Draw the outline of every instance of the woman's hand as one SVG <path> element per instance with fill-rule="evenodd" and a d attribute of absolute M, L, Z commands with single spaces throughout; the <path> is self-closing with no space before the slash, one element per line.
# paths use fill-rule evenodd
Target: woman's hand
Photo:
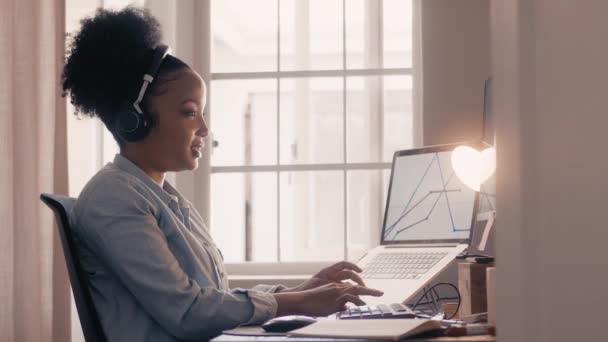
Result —
<path fill-rule="evenodd" d="M 278 293 L 274 295 L 278 303 L 277 316 L 292 314 L 301 314 L 313 316 L 326 316 L 345 309 L 348 302 L 358 305 L 365 305 L 364 301 L 359 298 L 360 295 L 382 296 L 383 292 L 378 290 L 369 288 L 362 286 L 339 282 L 337 283 L 331 283 L 316 287 L 312 289 L 300 292 L 286 293 Z"/>
<path fill-rule="evenodd" d="M 302 284 L 293 288 L 286 289 L 280 292 L 293 292 L 304 291 L 328 284 L 335 283 L 341 283 L 345 280 L 351 280 L 364 287 L 365 285 L 362 279 L 357 273 L 363 271 L 356 265 L 346 261 L 342 261 L 323 269 L 308 280 Z"/>

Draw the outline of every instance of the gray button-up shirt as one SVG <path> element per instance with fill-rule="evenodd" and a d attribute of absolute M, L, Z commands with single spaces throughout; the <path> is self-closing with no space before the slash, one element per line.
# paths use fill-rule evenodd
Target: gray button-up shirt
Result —
<path fill-rule="evenodd" d="M 204 340 L 220 334 L 222 330 L 245 324 L 260 323 L 276 315 L 277 304 L 272 294 L 279 288 L 261 285 L 250 290 L 230 289 L 221 255 L 201 217 L 192 205 L 186 200 L 167 182 L 161 187 L 134 164 L 119 154 L 109 163 L 90 180 L 81 193 L 75 205 L 71 216 L 81 260 L 89 281 L 94 303 L 108 341 L 159 341 Z"/>

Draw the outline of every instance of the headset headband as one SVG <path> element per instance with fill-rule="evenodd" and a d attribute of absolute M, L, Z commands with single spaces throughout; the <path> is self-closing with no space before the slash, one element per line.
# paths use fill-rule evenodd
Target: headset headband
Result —
<path fill-rule="evenodd" d="M 170 53 L 170 48 L 166 45 L 160 45 L 155 48 L 153 56 L 152 61 L 147 71 L 143 76 L 143 82 L 139 92 L 138 98 L 134 101 L 133 106 L 137 112 L 137 113 L 142 114 L 143 112 L 140 106 L 141 101 L 142 101 L 148 86 L 154 79 L 162 62 L 166 56 L 166 55 Z"/>

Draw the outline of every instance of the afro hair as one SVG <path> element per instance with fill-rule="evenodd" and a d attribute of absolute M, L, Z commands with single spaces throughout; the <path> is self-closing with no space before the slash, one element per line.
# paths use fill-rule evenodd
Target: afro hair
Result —
<path fill-rule="evenodd" d="M 142 78 L 152 60 L 154 49 L 161 44 L 162 37 L 160 24 L 147 10 L 130 6 L 119 11 L 103 9 L 98 9 L 94 16 L 81 19 L 81 28 L 69 41 L 62 77 L 63 96 L 69 95 L 77 116 L 80 112 L 91 117 L 98 116 L 113 134 L 114 115 L 126 103 L 132 103 L 136 98 L 142 83 Z M 157 77 L 188 66 L 180 60 L 168 55 L 161 64 Z M 153 92 L 160 82 L 153 82 L 149 92 Z"/>

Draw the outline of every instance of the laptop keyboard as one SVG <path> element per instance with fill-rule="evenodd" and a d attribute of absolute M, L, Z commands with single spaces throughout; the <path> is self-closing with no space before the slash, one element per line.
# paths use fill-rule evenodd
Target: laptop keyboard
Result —
<path fill-rule="evenodd" d="M 365 267 L 361 275 L 365 279 L 418 279 L 436 264 L 436 263 L 449 253 L 445 252 L 405 252 L 403 253 L 380 253 L 373 258 Z"/>
<path fill-rule="evenodd" d="M 353 307 L 338 313 L 337 315 L 339 319 L 368 319 L 391 318 L 411 318 L 415 317 L 414 312 L 406 306 L 399 303 L 394 303 L 389 305 L 385 304 L 373 305 L 368 305 Z"/>

